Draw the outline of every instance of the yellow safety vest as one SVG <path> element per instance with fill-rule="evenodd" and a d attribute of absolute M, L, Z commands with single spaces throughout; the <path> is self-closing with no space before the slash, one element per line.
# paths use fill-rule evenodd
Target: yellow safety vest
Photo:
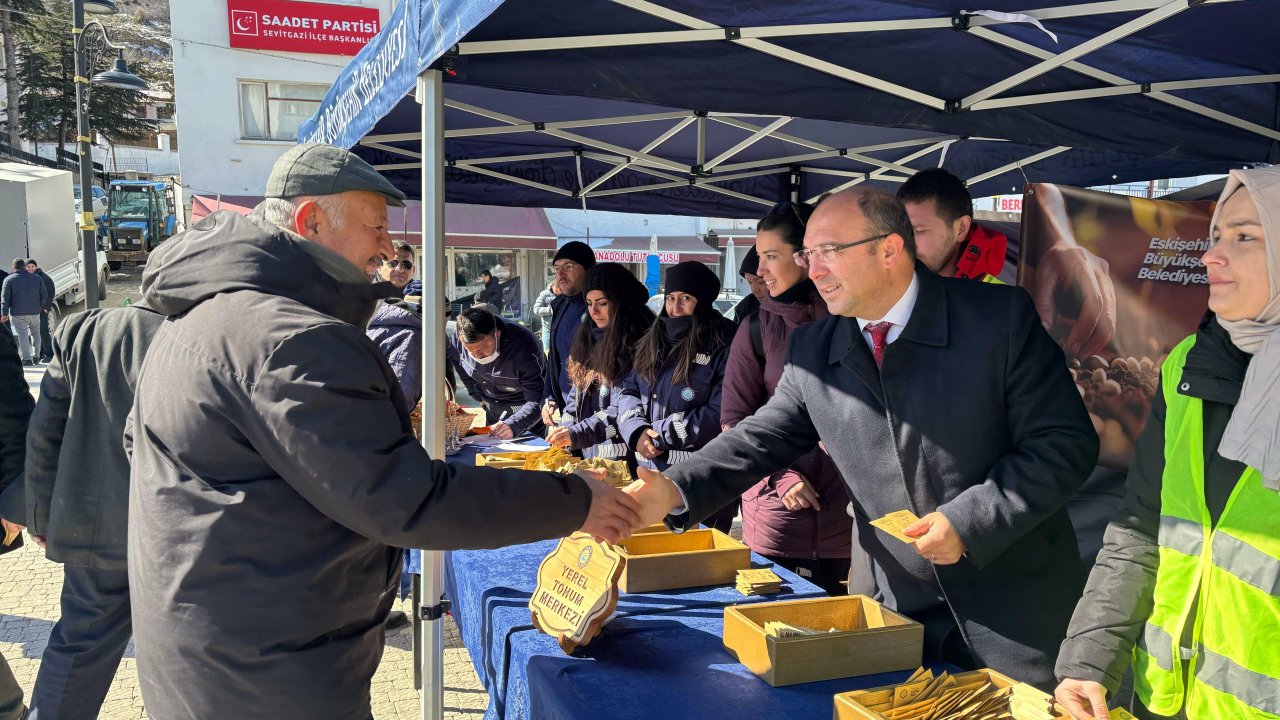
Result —
<path fill-rule="evenodd" d="M 1184 364 L 1195 339 L 1193 335 L 1173 349 L 1162 368 L 1162 386 L 1167 409 L 1164 444 L 1165 464 L 1161 490 L 1158 564 L 1152 610 L 1133 654 L 1136 692 L 1146 707 L 1156 714 L 1173 715 L 1185 707 L 1188 720 L 1280 719 L 1280 493 L 1264 488 L 1260 472 L 1250 466 L 1240 477 L 1217 524 L 1213 524 L 1205 501 L 1203 409 L 1202 400 L 1179 394 Z"/>

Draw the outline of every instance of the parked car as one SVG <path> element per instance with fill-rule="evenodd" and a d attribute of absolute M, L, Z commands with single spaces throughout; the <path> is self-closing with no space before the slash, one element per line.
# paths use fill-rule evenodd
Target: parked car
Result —
<path fill-rule="evenodd" d="M 713 303 L 716 309 L 725 317 L 731 320 L 735 320 L 733 311 L 737 304 L 742 300 L 742 296 L 725 292 L 722 292 Z M 660 313 L 663 307 L 665 295 L 663 292 L 650 297 L 646 304 L 649 309 L 656 314 Z"/>
<path fill-rule="evenodd" d="M 101 218 L 107 211 L 107 195 L 104 189 L 93 185 L 91 194 L 92 198 L 91 210 L 95 218 Z M 81 187 L 76 184 L 73 188 L 75 203 L 75 212 L 78 216 L 81 211 Z"/>

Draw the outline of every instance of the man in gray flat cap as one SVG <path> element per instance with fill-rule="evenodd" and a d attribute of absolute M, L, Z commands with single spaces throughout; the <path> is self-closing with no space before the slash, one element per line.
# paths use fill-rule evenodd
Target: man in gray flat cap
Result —
<path fill-rule="evenodd" d="M 364 331 L 378 298 L 395 292 L 389 283 L 370 284 L 367 274 L 394 253 L 386 228 L 386 205 L 401 205 L 405 196 L 359 157 L 339 148 L 309 143 L 290 150 L 276 163 L 267 186 L 268 198 L 249 216 L 216 212 L 152 254 L 142 279 L 146 305 L 167 317 L 150 347 L 125 437 L 133 459 L 128 557 L 140 685 L 149 716 L 158 720 L 196 718 L 369 720 L 371 680 L 383 651 L 383 624 L 399 586 L 400 546 L 439 549 L 486 548 L 563 536 L 580 529 L 616 542 L 638 521 L 638 505 L 618 490 L 590 477 L 449 465 L 429 457 L 411 434 L 407 410 L 395 376 Z"/>

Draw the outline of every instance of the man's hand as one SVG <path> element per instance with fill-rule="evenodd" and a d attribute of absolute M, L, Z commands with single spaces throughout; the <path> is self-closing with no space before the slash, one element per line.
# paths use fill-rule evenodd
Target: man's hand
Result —
<path fill-rule="evenodd" d="M 0 323 L 8 323 L 10 318 L 6 315 L 0 315 Z"/>
<path fill-rule="evenodd" d="M 39 535 L 31 534 L 30 537 L 36 542 L 38 546 L 42 548 L 46 548 L 46 537 L 43 535 Z"/>
<path fill-rule="evenodd" d="M 546 438 L 548 443 L 555 447 L 570 448 L 572 440 L 568 427 L 559 426 L 549 430 Z"/>
<path fill-rule="evenodd" d="M 823 510 L 818 495 L 804 480 L 790 487 L 781 497 L 782 503 L 788 510 L 797 511 L 808 509 Z"/>
<path fill-rule="evenodd" d="M 4 518 L 0 518 L 0 524 L 3 528 L 4 534 L 4 545 L 7 546 L 13 543 L 17 536 L 19 536 L 24 528 L 24 526 L 12 522 Z"/>
<path fill-rule="evenodd" d="M 673 482 L 661 473 L 643 467 L 637 469 L 639 479 L 627 486 L 624 491 L 635 498 L 641 506 L 641 523 L 637 528 L 645 527 L 659 523 L 669 514 L 683 504 L 683 499 Z"/>
<path fill-rule="evenodd" d="M 1047 248 L 1037 264 L 1034 299 L 1037 311 L 1046 328 L 1051 328 L 1060 318 L 1071 326 L 1064 345 L 1068 357 L 1082 358 L 1101 353 L 1116 331 L 1116 300 L 1108 262 L 1076 244 L 1059 244 Z"/>
<path fill-rule="evenodd" d="M 591 490 L 592 498 L 589 514 L 580 531 L 588 533 L 597 539 L 612 544 L 616 544 L 631 536 L 632 530 L 643 526 L 641 515 L 641 505 L 639 501 L 628 494 L 602 481 L 604 472 L 580 469 L 573 473 L 585 480 Z"/>
<path fill-rule="evenodd" d="M 1055 698 L 1070 714 L 1076 720 L 1111 720 L 1105 698 L 1106 692 L 1104 687 L 1096 682 L 1068 678 L 1063 680 L 1055 690 Z"/>
<path fill-rule="evenodd" d="M 543 405 L 541 409 L 541 418 L 544 425 L 550 427 L 556 425 L 554 417 L 557 409 L 557 405 L 554 400 L 547 400 Z"/>
<path fill-rule="evenodd" d="M 919 520 L 903 528 L 902 533 L 917 540 L 914 546 L 918 554 L 936 565 L 949 565 L 958 562 L 965 552 L 965 547 L 950 521 L 941 513 L 936 511 L 926 515 Z"/>
<path fill-rule="evenodd" d="M 660 437 L 659 433 L 651 428 L 647 428 L 644 432 L 640 434 L 637 445 L 636 451 L 644 457 L 651 460 L 663 455 L 666 451 L 658 448 L 655 443 L 654 440 Z"/>
<path fill-rule="evenodd" d="M 490 425 L 490 437 L 492 438 L 504 440 L 514 438 L 514 431 L 504 422 L 498 422 Z"/>

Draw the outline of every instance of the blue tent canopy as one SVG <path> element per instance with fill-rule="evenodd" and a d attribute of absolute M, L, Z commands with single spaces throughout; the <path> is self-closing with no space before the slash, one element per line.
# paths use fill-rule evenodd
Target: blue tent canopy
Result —
<path fill-rule="evenodd" d="M 446 194 L 449 201 L 741 217 L 757 217 L 771 203 L 864 182 L 894 186 L 915 169 L 941 164 L 967 180 L 976 196 L 1012 191 L 1028 180 L 1086 185 L 1217 172 L 1242 164 L 1280 161 L 1280 62 L 1267 41 L 1275 3 L 1124 0 L 1061 7 L 989 1 L 983 7 L 1022 15 L 960 14 L 960 2 L 807 2 L 726 4 L 709 0 L 534 0 L 426 2 L 403 0 L 376 39 L 351 62 L 300 136 L 355 148 L 412 196 L 419 196 L 420 107 L 410 95 L 419 72 L 433 65 L 445 68 Z"/>

